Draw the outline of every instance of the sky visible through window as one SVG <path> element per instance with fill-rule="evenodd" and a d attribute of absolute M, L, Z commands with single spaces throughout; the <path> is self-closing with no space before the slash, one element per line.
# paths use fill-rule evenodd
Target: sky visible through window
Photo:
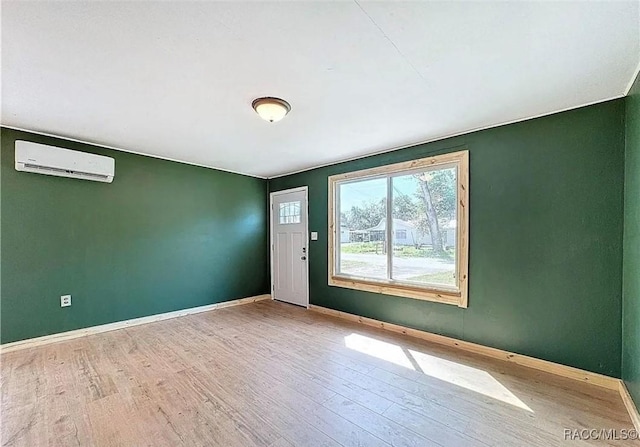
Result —
<path fill-rule="evenodd" d="M 364 203 L 374 201 L 379 201 L 381 197 L 386 197 L 386 177 L 369 181 L 364 185 L 360 182 L 346 184 L 341 187 L 340 198 L 341 210 L 349 209 L 354 206 L 358 206 Z M 413 179 L 406 176 L 402 176 L 393 178 L 393 186 L 396 194 L 413 196 L 417 190 L 417 182 Z"/>

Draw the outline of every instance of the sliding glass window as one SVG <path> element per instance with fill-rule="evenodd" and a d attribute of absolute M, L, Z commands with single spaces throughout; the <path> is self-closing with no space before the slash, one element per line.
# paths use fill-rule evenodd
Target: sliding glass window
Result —
<path fill-rule="evenodd" d="M 330 251 L 329 280 L 330 285 L 406 297 L 442 302 L 467 307 L 468 234 L 468 150 L 329 177 L 329 247 Z"/>

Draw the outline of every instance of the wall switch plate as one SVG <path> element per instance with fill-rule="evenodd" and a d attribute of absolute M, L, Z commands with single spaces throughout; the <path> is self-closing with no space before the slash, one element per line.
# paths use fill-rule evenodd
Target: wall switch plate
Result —
<path fill-rule="evenodd" d="M 311 240 L 313 241 L 317 241 L 318 239 L 318 232 L 314 232 L 316 231 L 312 232 L 311 233 Z"/>
<path fill-rule="evenodd" d="M 60 306 L 62 307 L 66 307 L 71 306 L 71 295 L 64 295 L 60 297 Z"/>

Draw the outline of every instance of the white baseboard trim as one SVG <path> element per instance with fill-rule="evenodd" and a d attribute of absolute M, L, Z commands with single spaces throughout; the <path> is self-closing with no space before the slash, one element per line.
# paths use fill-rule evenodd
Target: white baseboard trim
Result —
<path fill-rule="evenodd" d="M 616 391 L 620 390 L 620 380 L 615 378 L 548 361 L 506 351 L 436 334 L 351 314 L 314 305 L 310 305 L 310 310 L 328 315 L 374 327 L 380 328 L 394 332 L 403 334 L 434 343 L 517 364 L 538 370 Z"/>
<path fill-rule="evenodd" d="M 77 338 L 115 330 L 184 316 L 234 306 L 246 304 L 268 299 L 272 299 L 270 294 L 244 298 L 207 305 L 185 309 L 126 320 L 54 334 L 8 343 L 0 345 L 0 353 L 6 353 L 18 350 L 25 349 Z"/>
<path fill-rule="evenodd" d="M 640 414 L 637 407 L 632 398 L 623 380 L 620 380 L 619 391 L 626 408 L 633 423 L 636 430 L 640 433 Z"/>

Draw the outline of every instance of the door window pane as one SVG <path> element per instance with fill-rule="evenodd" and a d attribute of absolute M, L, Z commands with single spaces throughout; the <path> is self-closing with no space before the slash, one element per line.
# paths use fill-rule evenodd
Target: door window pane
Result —
<path fill-rule="evenodd" d="M 300 201 L 294 201 L 292 202 L 285 202 L 279 204 L 279 224 L 296 224 L 301 222 L 301 216 Z"/>

